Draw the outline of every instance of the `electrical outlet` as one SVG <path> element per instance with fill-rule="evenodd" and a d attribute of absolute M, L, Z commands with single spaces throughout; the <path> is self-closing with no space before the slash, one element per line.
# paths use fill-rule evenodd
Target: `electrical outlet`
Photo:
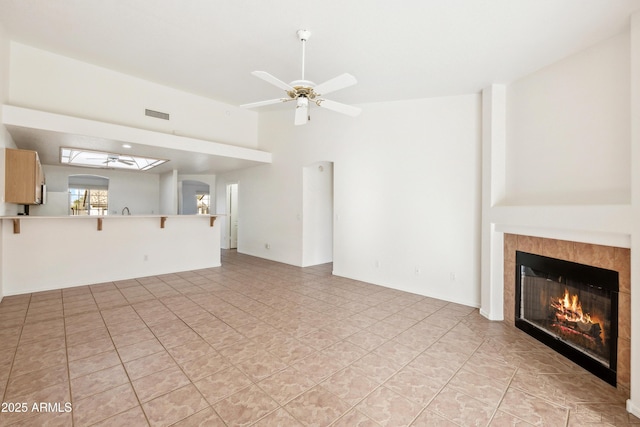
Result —
<path fill-rule="evenodd" d="M 269 243 L 265 243 L 265 247 L 266 249 L 270 249 L 271 247 Z"/>
<path fill-rule="evenodd" d="M 455 272 L 451 272 L 450 275 L 450 280 L 452 281 L 456 281 L 456 274 Z"/>

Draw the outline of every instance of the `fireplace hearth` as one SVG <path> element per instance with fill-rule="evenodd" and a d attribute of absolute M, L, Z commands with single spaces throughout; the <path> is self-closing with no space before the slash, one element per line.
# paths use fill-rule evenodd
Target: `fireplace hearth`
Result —
<path fill-rule="evenodd" d="M 517 327 L 612 385 L 616 385 L 618 323 L 618 272 L 591 266 L 523 252 L 516 251 L 515 323 Z"/>

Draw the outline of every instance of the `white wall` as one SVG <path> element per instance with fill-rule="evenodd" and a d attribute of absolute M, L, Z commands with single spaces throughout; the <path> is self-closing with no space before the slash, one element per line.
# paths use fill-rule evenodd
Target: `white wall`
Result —
<path fill-rule="evenodd" d="M 167 215 L 174 215 L 178 214 L 178 174 L 176 170 L 174 170 L 160 175 L 159 180 L 160 187 L 159 202 L 160 214 Z"/>
<path fill-rule="evenodd" d="M 11 42 L 11 74 L 9 103 L 13 105 L 140 128 L 252 148 L 257 146 L 257 113 L 213 100 L 167 87 L 15 42 Z M 148 117 L 144 114 L 146 108 L 171 114 L 169 121 Z"/>
<path fill-rule="evenodd" d="M 523 78 L 509 85 L 507 96 L 507 188 L 506 204 L 630 204 L 630 136 L 629 91 L 630 85 L 629 36 L 628 32 L 602 42 L 586 50 Z"/>
<path fill-rule="evenodd" d="M 40 206 L 31 206 L 30 215 L 57 215 L 61 216 L 68 215 L 68 176 L 79 174 L 97 175 L 109 178 L 109 215 L 120 215 L 124 207 L 128 207 L 132 215 L 147 215 L 160 213 L 159 201 L 160 197 L 160 179 L 158 174 L 104 169 L 97 169 L 63 166 L 43 165 L 46 180 L 48 197 L 47 204 Z"/>
<path fill-rule="evenodd" d="M 14 234 L 12 220 L 0 219 L 3 253 L 0 273 L 3 278 L 5 295 L 12 295 L 134 278 L 220 266 L 220 232 L 218 223 L 211 227 L 207 216 L 172 216 L 167 218 L 165 228 L 161 228 L 159 216 L 113 216 L 104 218 L 101 232 L 97 228 L 97 218 L 86 217 L 31 217 L 21 219 L 20 234 Z"/>
<path fill-rule="evenodd" d="M 9 74 L 9 41 L 4 31 L 4 27 L 0 24 L 0 102 L 4 103 L 8 96 Z M 14 214 L 17 212 L 15 207 L 4 202 L 5 188 L 4 166 L 0 175 L 0 215 Z M 4 148 L 9 147 L 14 147 L 13 143 L 4 125 L 0 124 L 0 164 L 4 165 L 5 161 L 5 152 Z M 4 280 L 0 274 L 0 303 L 4 295 Z M 0 263 L 3 259 L 3 250 L 0 246 Z M 3 237 L 2 231 L 0 229 L 0 242 Z M 0 123 L 2 123 L 2 114 L 0 110 Z"/>
<path fill-rule="evenodd" d="M 329 161 L 334 163 L 334 274 L 475 306 L 479 304 L 480 180 L 480 95 L 461 96 L 363 105 L 363 113 L 355 119 L 314 107 L 311 122 L 304 126 L 293 126 L 293 110 L 263 112 L 260 121 L 260 148 L 273 153 L 273 164 L 217 177 L 219 187 L 233 181 L 239 182 L 240 224 L 238 251 L 296 265 L 302 265 L 303 230 L 302 167 L 320 161 Z"/>
<path fill-rule="evenodd" d="M 2 123 L 2 113 L 0 110 L 0 172 L 0 216 L 5 215 L 15 215 L 17 212 L 17 205 L 4 203 L 5 177 L 4 171 L 5 155 L 4 148 L 16 148 L 15 144 L 12 139 L 6 128 Z M 9 87 L 10 71 L 9 67 L 10 61 L 10 42 L 3 28 L 0 24 L 0 104 L 5 103 L 9 96 Z M 0 300 L 1 296 L 1 282 L 0 284 Z"/>

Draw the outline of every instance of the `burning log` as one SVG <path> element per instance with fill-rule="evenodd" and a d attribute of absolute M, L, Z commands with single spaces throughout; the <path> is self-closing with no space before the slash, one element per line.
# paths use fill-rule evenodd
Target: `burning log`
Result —
<path fill-rule="evenodd" d="M 566 288 L 564 294 L 561 298 L 551 298 L 551 306 L 554 310 L 555 324 L 566 332 L 578 334 L 583 336 L 591 341 L 598 346 L 602 345 L 602 336 L 601 338 L 602 329 L 599 323 L 594 322 L 589 314 L 583 312 L 581 304 L 578 300 L 578 295 L 570 295 Z"/>

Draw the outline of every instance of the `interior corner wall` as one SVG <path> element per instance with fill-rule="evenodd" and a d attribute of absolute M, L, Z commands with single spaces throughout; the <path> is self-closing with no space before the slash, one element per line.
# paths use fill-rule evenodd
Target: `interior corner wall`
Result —
<path fill-rule="evenodd" d="M 629 35 L 628 31 L 529 75 L 509 85 L 507 92 L 507 155 L 506 204 L 546 205 L 551 204 L 630 204 L 630 121 L 629 102 L 630 80 Z"/>
<path fill-rule="evenodd" d="M 295 265 L 302 264 L 303 230 L 301 221 L 303 209 L 301 171 L 304 166 L 320 161 L 331 161 L 334 166 L 334 207 L 333 262 L 334 274 L 472 306 L 479 306 L 480 297 L 479 276 L 480 231 L 481 105 L 479 94 L 393 102 L 365 104 L 361 116 L 352 118 L 317 108 L 312 109 L 310 122 L 304 126 L 293 126 L 293 111 L 289 109 L 262 112 L 259 121 L 259 148 L 273 153 L 273 163 L 219 176 L 219 188 L 226 180 L 239 182 L 240 213 L 238 251 Z"/>

